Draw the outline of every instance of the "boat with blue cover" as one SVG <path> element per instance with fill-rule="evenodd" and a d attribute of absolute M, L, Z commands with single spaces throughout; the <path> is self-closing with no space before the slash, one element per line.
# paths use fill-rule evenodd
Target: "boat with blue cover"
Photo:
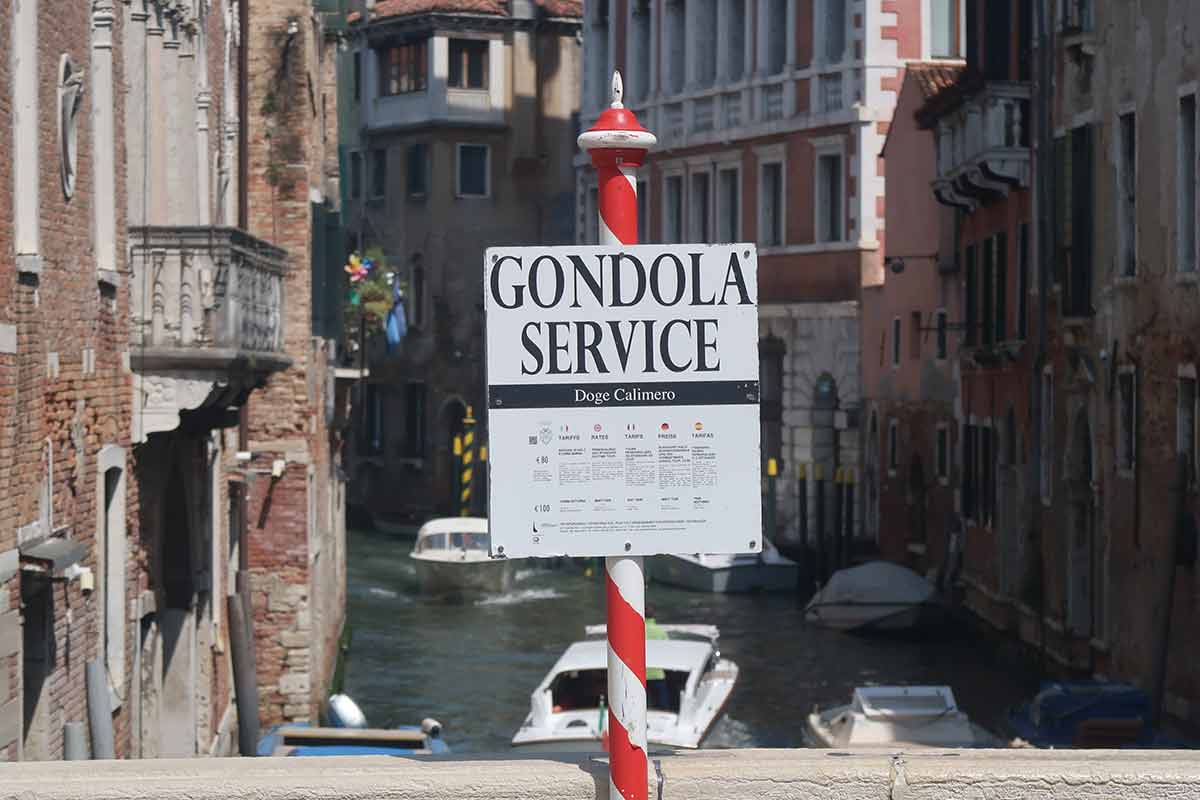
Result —
<path fill-rule="evenodd" d="M 1118 747 L 1160 747 L 1173 746 L 1151 726 L 1151 704 L 1148 694 L 1143 690 L 1125 683 L 1089 680 L 1069 682 L 1045 682 L 1030 702 L 1020 704 L 1010 711 L 1007 721 L 1011 733 L 1032 746 L 1041 748 Z"/>

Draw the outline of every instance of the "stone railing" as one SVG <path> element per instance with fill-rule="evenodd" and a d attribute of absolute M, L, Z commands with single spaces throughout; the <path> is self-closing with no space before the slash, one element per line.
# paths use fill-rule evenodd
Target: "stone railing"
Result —
<path fill-rule="evenodd" d="M 129 229 L 132 274 L 131 285 L 132 304 L 131 353 L 137 366 L 223 368 L 223 362 L 252 358 L 262 365 L 275 359 L 283 360 L 284 277 L 287 266 L 287 252 L 235 228 L 150 226 Z"/>
<path fill-rule="evenodd" d="M 948 798 L 1046 800 L 1129 800 L 1148 798 L 1191 798 L 1200 796 L 1200 758 L 1190 751 L 1107 751 L 967 750 L 898 755 L 878 751 L 838 752 L 800 749 L 704 751 L 651 758 L 647 796 L 661 800 L 758 800 L 762 798 L 802 798 L 806 800 L 930 800 Z M 27 763 L 0 766 L 0 800 L 186 800 L 375 800 L 380 797 L 395 800 L 517 800 L 610 800 L 607 767 L 601 759 L 564 755 L 521 757 L 508 752 L 504 757 L 343 757 Z"/>
<path fill-rule="evenodd" d="M 1006 195 L 1013 186 L 1029 187 L 1031 172 L 1029 104 L 1030 86 L 1024 83 L 989 82 L 957 108 L 940 119 L 936 128 L 936 156 L 937 176 L 934 182 L 934 191 L 945 204 L 972 206 L 985 197 Z"/>

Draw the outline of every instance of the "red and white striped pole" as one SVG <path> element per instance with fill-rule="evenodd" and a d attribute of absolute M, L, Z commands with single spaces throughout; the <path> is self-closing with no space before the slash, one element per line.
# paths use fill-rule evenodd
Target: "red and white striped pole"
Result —
<path fill-rule="evenodd" d="M 606 557 L 606 594 L 607 610 L 610 783 L 611 799 L 647 800 L 647 728 L 644 570 L 642 557 Z M 638 243 L 637 168 L 643 164 L 646 151 L 656 143 L 656 137 L 641 126 L 633 113 L 622 106 L 623 88 L 619 72 L 613 74 L 611 107 L 602 112 L 594 126 L 578 138 L 579 147 L 589 152 L 598 177 L 599 244 L 606 245 L 630 245 Z"/>

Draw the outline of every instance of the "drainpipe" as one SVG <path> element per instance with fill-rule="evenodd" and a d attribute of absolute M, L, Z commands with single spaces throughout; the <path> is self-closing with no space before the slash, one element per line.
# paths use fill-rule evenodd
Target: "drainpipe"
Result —
<path fill-rule="evenodd" d="M 238 105 L 239 127 L 238 156 L 238 227 L 244 231 L 249 232 L 248 197 L 249 157 L 249 82 L 248 78 L 249 64 L 248 54 L 249 44 L 249 12 L 250 0 L 239 0 L 239 33 L 240 45 L 238 53 Z"/>

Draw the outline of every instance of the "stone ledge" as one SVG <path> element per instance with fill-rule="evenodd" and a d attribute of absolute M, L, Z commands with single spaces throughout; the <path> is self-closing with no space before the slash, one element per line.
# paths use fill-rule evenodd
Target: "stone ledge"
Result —
<path fill-rule="evenodd" d="M 926 752 L 895 757 L 885 752 L 838 752 L 800 749 L 704 751 L 656 758 L 650 769 L 650 796 L 670 800 L 729 800 L 794 797 L 809 800 L 919 800 L 957 797 L 983 798 L 1002 797 L 1065 800 L 1200 796 L 1200 759 L 1188 751 L 1047 751 L 1023 750 Z M 0 800 L 96 800 L 100 798 L 183 800 L 301 799 L 390 800 L 453 798 L 457 800 L 564 799 L 610 800 L 605 761 L 570 755 L 526 756 L 504 753 L 493 756 L 455 757 L 184 760 L 25 763 L 0 767 Z"/>

